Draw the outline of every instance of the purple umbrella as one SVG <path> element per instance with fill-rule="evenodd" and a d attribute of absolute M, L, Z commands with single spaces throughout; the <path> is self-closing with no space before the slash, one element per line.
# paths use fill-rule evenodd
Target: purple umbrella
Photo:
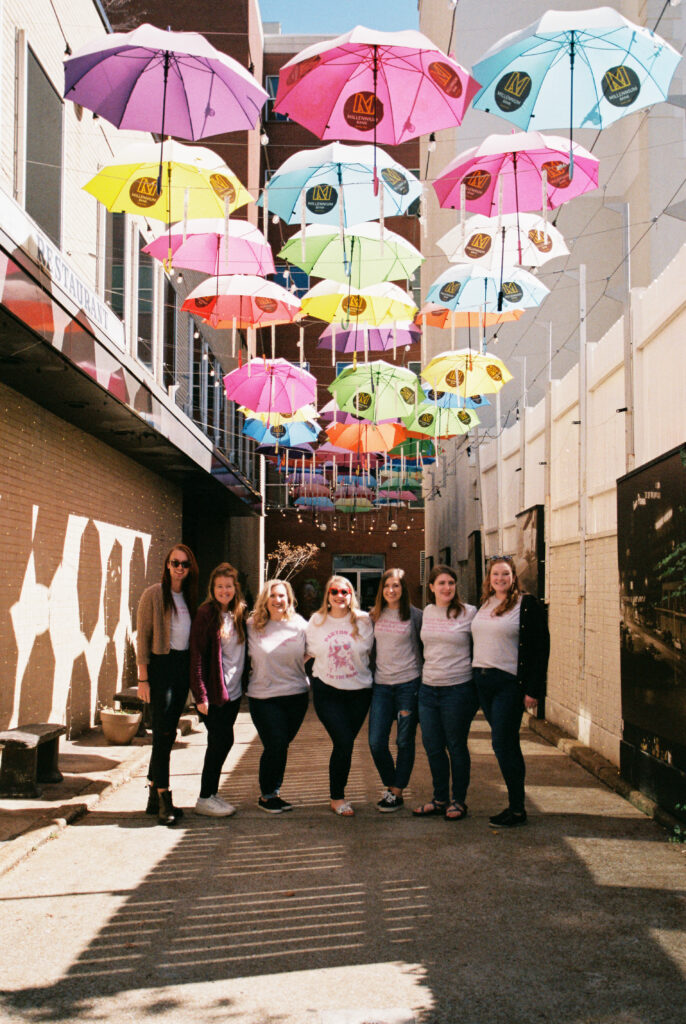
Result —
<path fill-rule="evenodd" d="M 397 346 L 405 346 L 418 342 L 421 336 L 421 330 L 411 321 L 399 321 L 395 327 L 379 327 L 369 326 L 367 333 L 367 341 L 365 347 L 364 325 L 355 326 L 345 329 L 339 325 L 331 324 L 321 333 L 318 348 L 333 349 L 335 353 L 345 354 L 355 352 L 374 351 L 384 351 Z"/>

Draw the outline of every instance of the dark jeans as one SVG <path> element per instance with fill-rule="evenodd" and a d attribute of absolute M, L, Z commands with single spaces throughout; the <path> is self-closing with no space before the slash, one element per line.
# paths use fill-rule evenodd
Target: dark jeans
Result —
<path fill-rule="evenodd" d="M 233 728 L 240 708 L 241 698 L 219 705 L 209 704 L 207 715 L 200 715 L 208 734 L 207 745 L 201 778 L 200 798 L 204 799 L 217 794 L 223 764 L 234 742 L 234 733 Z"/>
<path fill-rule="evenodd" d="M 373 683 L 369 723 L 369 745 L 378 772 L 384 787 L 403 789 L 408 785 L 414 763 L 415 753 L 415 738 L 418 716 L 418 692 L 421 679 L 417 678 L 407 682 L 393 685 Z M 389 748 L 389 739 L 394 719 L 397 724 L 396 734 L 397 756 L 395 764 Z"/>
<path fill-rule="evenodd" d="M 169 772 L 171 751 L 176 738 L 177 726 L 188 696 L 190 667 L 189 651 L 171 651 L 166 655 L 151 654 L 148 669 L 152 715 L 152 747 L 148 778 L 157 789 L 169 789 Z"/>
<path fill-rule="evenodd" d="M 430 686 L 422 684 L 419 691 L 418 709 L 423 742 L 432 775 L 434 800 L 441 803 L 447 803 L 450 797 L 450 783 L 452 775 L 452 801 L 464 805 L 470 779 L 471 762 L 468 746 L 468 736 L 471 724 L 478 709 L 478 699 L 475 684 L 471 681 L 449 686 Z"/>
<path fill-rule="evenodd" d="M 350 770 L 354 741 L 361 728 L 370 706 L 371 698 L 371 687 L 352 690 L 344 690 L 333 687 L 314 677 L 312 681 L 313 701 L 315 710 L 333 743 L 329 766 L 330 794 L 332 800 L 344 799 L 344 792 Z"/>
<path fill-rule="evenodd" d="M 480 704 L 485 716 L 491 727 L 493 749 L 507 788 L 510 809 L 516 812 L 524 811 L 525 788 L 525 765 L 520 744 L 519 732 L 524 708 L 523 695 L 515 676 L 498 669 L 474 669 L 475 679 Z"/>
<path fill-rule="evenodd" d="M 249 706 L 251 717 L 264 748 L 260 759 L 259 770 L 259 784 L 262 797 L 266 798 L 277 795 L 282 784 L 286 766 L 289 745 L 299 730 L 307 711 L 309 695 L 305 692 L 285 696 L 269 698 L 249 698 Z"/>

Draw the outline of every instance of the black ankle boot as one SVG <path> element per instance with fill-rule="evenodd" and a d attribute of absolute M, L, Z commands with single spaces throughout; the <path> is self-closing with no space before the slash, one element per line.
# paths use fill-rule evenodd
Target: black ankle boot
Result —
<path fill-rule="evenodd" d="M 159 800 L 158 823 L 168 826 L 176 825 L 177 819 L 173 805 L 171 792 L 167 790 L 159 793 Z"/>
<path fill-rule="evenodd" d="M 157 788 L 153 785 L 148 785 L 148 796 L 147 805 L 145 811 L 146 815 L 157 816 L 159 812 L 159 794 Z"/>

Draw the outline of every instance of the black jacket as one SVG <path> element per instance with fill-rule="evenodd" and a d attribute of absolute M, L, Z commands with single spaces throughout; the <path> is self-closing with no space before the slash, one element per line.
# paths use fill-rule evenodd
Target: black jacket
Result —
<path fill-rule="evenodd" d="M 522 687 L 524 694 L 533 698 L 540 699 L 544 696 L 550 646 L 550 642 L 546 611 L 543 605 L 532 595 L 524 594 L 521 599 L 517 681 Z"/>

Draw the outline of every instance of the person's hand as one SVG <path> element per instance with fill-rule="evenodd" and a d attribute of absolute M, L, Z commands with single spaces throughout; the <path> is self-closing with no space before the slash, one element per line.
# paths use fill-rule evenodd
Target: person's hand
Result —
<path fill-rule="evenodd" d="M 143 681 L 139 680 L 137 688 L 137 697 L 145 703 L 150 703 L 150 685 L 147 680 Z"/>
<path fill-rule="evenodd" d="M 201 714 L 206 716 L 208 713 L 209 705 L 207 701 L 200 703 L 196 704 L 197 711 Z"/>
<path fill-rule="evenodd" d="M 536 711 L 538 703 L 538 699 L 525 695 L 524 698 L 524 702 L 526 710 L 532 713 Z"/>

